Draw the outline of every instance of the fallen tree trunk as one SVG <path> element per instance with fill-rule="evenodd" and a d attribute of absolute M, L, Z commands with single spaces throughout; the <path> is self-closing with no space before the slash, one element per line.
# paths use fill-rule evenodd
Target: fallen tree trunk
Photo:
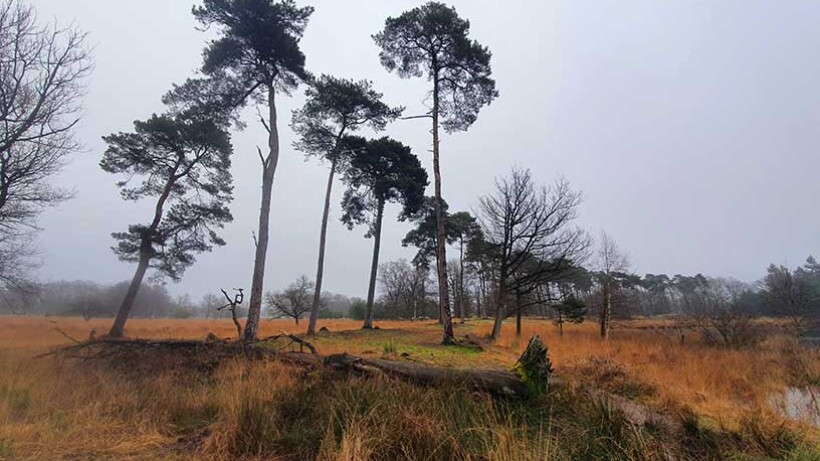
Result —
<path fill-rule="evenodd" d="M 550 364 L 546 357 L 546 349 L 536 336 L 515 367 L 517 372 L 499 369 L 461 369 L 407 362 L 365 358 L 346 354 L 323 356 L 318 354 L 314 346 L 305 340 L 289 334 L 284 333 L 253 343 L 222 341 L 120 339 L 106 338 L 80 343 L 57 350 L 43 356 L 57 354 L 65 357 L 85 360 L 96 359 L 113 359 L 118 365 L 141 371 L 146 364 L 150 368 L 156 367 L 156 363 L 143 364 L 141 359 L 152 358 L 171 367 L 213 371 L 223 360 L 232 358 L 259 359 L 274 359 L 300 366 L 321 367 L 333 371 L 369 376 L 385 376 L 419 385 L 438 386 L 450 383 L 465 385 L 475 390 L 502 396 L 527 397 L 545 392 L 551 368 L 542 369 L 543 363 Z M 286 339 L 300 348 L 300 352 L 291 352 L 264 346 L 277 339 Z M 538 372 L 529 365 L 532 356 L 541 357 L 536 365 Z M 539 382 L 537 386 L 533 386 L 532 380 L 536 375 Z M 301 352 L 301 348 L 307 348 L 311 353 Z M 539 345 L 539 349 L 533 349 L 533 344 Z M 531 370 L 523 374 L 522 369 Z"/>
<path fill-rule="evenodd" d="M 530 395 L 530 390 L 516 374 L 510 371 L 494 369 L 460 369 L 378 359 L 369 359 L 346 354 L 338 354 L 325 357 L 323 363 L 327 367 L 337 371 L 347 371 L 371 376 L 384 375 L 416 384 L 435 386 L 443 385 L 448 383 L 463 384 L 468 386 L 475 390 L 499 395 L 524 397 Z"/>

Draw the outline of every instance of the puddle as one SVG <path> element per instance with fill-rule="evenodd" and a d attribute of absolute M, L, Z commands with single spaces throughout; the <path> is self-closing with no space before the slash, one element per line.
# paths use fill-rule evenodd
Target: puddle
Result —
<path fill-rule="evenodd" d="M 820 388 L 800 388 L 790 387 L 784 394 L 773 396 L 771 400 L 772 405 L 782 413 L 786 417 L 790 419 L 807 423 L 820 428 Z"/>

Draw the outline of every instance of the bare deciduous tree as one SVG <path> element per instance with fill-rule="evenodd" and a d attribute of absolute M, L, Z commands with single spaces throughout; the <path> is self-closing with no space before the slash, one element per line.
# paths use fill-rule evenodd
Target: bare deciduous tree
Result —
<path fill-rule="evenodd" d="M 617 275 L 624 272 L 628 269 L 629 265 L 628 257 L 621 251 L 617 244 L 606 232 L 602 232 L 597 255 L 597 260 L 603 296 L 603 304 L 601 308 L 600 319 L 600 334 L 602 338 L 608 338 L 609 334 L 612 309 L 612 297 L 615 285 Z"/>
<path fill-rule="evenodd" d="M 296 281 L 280 292 L 267 293 L 266 298 L 267 304 L 272 311 L 273 315 L 285 317 L 293 318 L 298 326 L 301 318 L 307 313 L 311 311 L 312 303 L 312 293 L 315 286 L 314 282 L 310 281 L 306 275 L 301 275 Z"/>
<path fill-rule="evenodd" d="M 534 183 L 529 170 L 513 168 L 508 176 L 496 179 L 496 193 L 480 198 L 480 221 L 488 247 L 497 260 L 498 280 L 496 314 L 491 339 L 499 338 L 503 321 L 511 312 L 506 301 L 514 290 L 521 287 L 538 279 L 554 277 L 568 266 L 568 262 L 583 257 L 589 243 L 586 233 L 571 225 L 577 215 L 577 208 L 581 201 L 581 195 L 570 189 L 569 183 L 564 178 L 558 179 L 552 187 L 539 186 Z M 526 266 L 528 275 L 524 277 L 517 276 Z"/>
<path fill-rule="evenodd" d="M 201 316 L 202 314 L 207 319 L 211 318 L 212 312 L 216 312 L 212 315 L 218 316 L 218 310 L 223 304 L 219 296 L 218 296 L 213 293 L 206 293 L 202 298 L 199 303 L 198 309 L 202 312 Z"/>
<path fill-rule="evenodd" d="M 91 69 L 90 58 L 84 44 L 85 34 L 74 28 L 61 28 L 56 25 L 38 26 L 34 10 L 18 2 L 6 0 L 0 4 L 0 229 L 18 225 L 32 225 L 31 221 L 43 208 L 67 198 L 71 193 L 50 186 L 46 181 L 64 166 L 68 156 L 79 148 L 73 136 L 73 129 L 79 121 L 81 99 L 84 93 L 85 80 Z"/>
<path fill-rule="evenodd" d="M 36 218 L 44 208 L 54 205 L 70 197 L 72 192 L 49 185 L 48 179 L 59 172 L 79 146 L 73 136 L 73 130 L 80 118 L 80 102 L 84 93 L 85 81 L 91 70 L 90 54 L 85 47 L 85 34 L 73 27 L 62 28 L 55 24 L 39 24 L 34 10 L 15 0 L 0 0 L 0 286 L 4 293 L 15 293 L 14 300 L 28 297 L 32 288 L 30 271 L 38 264 L 31 257 L 33 250 L 31 240 L 36 229 Z"/>
<path fill-rule="evenodd" d="M 31 257 L 35 253 L 30 236 L 31 232 L 27 230 L 4 232 L 0 228 L 0 312 L 9 312 L 17 314 L 23 313 L 31 302 L 36 296 L 38 289 L 37 284 L 32 281 L 32 272 L 37 268 L 37 262 Z"/>
<path fill-rule="evenodd" d="M 689 309 L 684 318 L 688 319 L 688 325 L 683 325 L 700 333 L 707 342 L 723 345 L 729 347 L 740 347 L 752 345 L 759 341 L 762 336 L 760 330 L 754 322 L 749 307 L 744 304 L 743 295 L 752 291 L 752 287 L 740 281 L 729 279 L 708 278 L 703 284 L 698 286 L 690 296 Z"/>
<path fill-rule="evenodd" d="M 414 320 L 427 314 L 431 304 L 427 293 L 429 274 L 429 268 L 424 265 L 414 265 L 402 259 L 395 261 L 390 261 L 381 265 L 379 272 L 379 279 L 381 290 L 381 303 L 394 314 L 396 318 L 408 318 Z"/>

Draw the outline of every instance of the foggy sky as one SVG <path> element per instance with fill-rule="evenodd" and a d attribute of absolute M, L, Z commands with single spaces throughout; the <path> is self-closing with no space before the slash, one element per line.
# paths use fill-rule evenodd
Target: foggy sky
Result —
<path fill-rule="evenodd" d="M 445 136 L 442 141 L 443 194 L 453 211 L 476 209 L 479 196 L 492 191 L 493 179 L 515 165 L 531 168 L 537 180 L 548 183 L 560 174 L 585 195 L 578 224 L 597 235 L 604 228 L 630 256 L 635 273 L 699 273 L 750 280 L 761 278 L 769 262 L 798 265 L 810 254 L 820 255 L 820 180 L 820 67 L 818 63 L 820 2 L 734 1 L 717 2 L 460 0 L 451 2 L 472 24 L 472 37 L 491 48 L 493 73 L 501 95 L 466 133 Z M 105 146 L 100 136 L 132 129 L 132 122 L 163 110 L 160 98 L 172 85 L 194 75 L 208 34 L 195 30 L 190 0 L 31 0 L 42 18 L 75 23 L 88 32 L 97 63 L 85 102 L 85 117 L 77 135 L 86 147 L 56 181 L 77 191 L 76 198 L 44 213 L 40 221 L 41 278 L 114 282 L 130 278 L 135 266 L 116 260 L 110 235 L 149 218 L 148 204 L 123 203 L 113 183 L 118 179 L 97 167 Z M 422 3 L 402 0 L 299 0 L 316 8 L 302 42 L 309 71 L 356 79 L 371 79 L 389 104 L 407 106 L 407 115 L 423 113 L 428 84 L 423 79 L 403 80 L 381 68 L 371 35 L 381 29 L 386 18 Z M 290 98 L 283 96 L 278 101 L 282 154 L 274 186 L 266 290 L 282 287 L 303 273 L 314 279 L 322 205 L 327 168 L 291 148 L 290 113 L 304 101 L 300 89 Z M 255 146 L 266 144 L 266 134 L 250 113 L 248 130 L 234 134 L 235 221 L 222 233 L 229 245 L 202 256 L 171 291 L 199 296 L 222 287 L 249 287 L 260 196 L 260 167 Z M 339 222 L 342 185 L 337 181 L 329 231 L 324 287 L 329 291 L 362 296 L 366 291 L 372 247 L 363 227 L 349 231 Z M 429 121 L 397 121 L 386 133 L 411 146 L 431 171 Z M 412 257 L 415 250 L 401 247 L 400 240 L 410 226 L 394 221 L 400 209 L 395 204 L 386 211 L 381 261 Z"/>

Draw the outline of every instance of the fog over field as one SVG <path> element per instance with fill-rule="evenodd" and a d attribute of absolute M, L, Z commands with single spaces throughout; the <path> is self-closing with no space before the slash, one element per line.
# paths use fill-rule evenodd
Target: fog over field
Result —
<path fill-rule="evenodd" d="M 770 261 L 794 266 L 818 251 L 820 172 L 820 65 L 818 61 L 820 2 L 562 2 L 453 0 L 459 13 L 472 21 L 471 36 L 490 48 L 500 97 L 481 112 L 470 132 L 444 136 L 442 143 L 443 195 L 452 210 L 474 210 L 478 197 L 491 191 L 494 177 L 517 165 L 528 167 L 541 183 L 563 174 L 584 195 L 579 224 L 595 233 L 604 227 L 630 255 L 634 273 L 703 274 L 758 280 Z M 135 267 L 118 261 L 109 248 L 114 243 L 109 234 L 148 219 L 150 203 L 123 203 L 114 185 L 115 178 L 96 167 L 105 148 L 100 136 L 132 129 L 132 122 L 163 110 L 160 97 L 172 84 L 190 78 L 201 63 L 201 51 L 208 33 L 196 31 L 189 0 L 31 0 L 41 18 L 57 17 L 62 24 L 71 20 L 88 33 L 96 64 L 84 104 L 85 115 L 77 135 L 86 147 L 56 181 L 76 189 L 76 198 L 42 214 L 37 244 L 42 254 L 41 279 L 86 279 L 109 283 L 130 278 Z M 382 68 L 371 35 L 383 28 L 385 18 L 416 6 L 419 1 L 311 0 L 316 8 L 301 43 L 311 72 L 372 81 L 390 105 L 407 105 L 407 115 L 422 113 L 429 84 L 421 79 L 402 80 Z M 278 98 L 282 155 L 274 189 L 266 288 L 282 287 L 302 272 L 313 277 L 327 169 L 292 149 L 291 112 L 303 103 L 301 88 L 290 98 Z M 252 232 L 258 224 L 260 169 L 255 146 L 265 144 L 266 136 L 252 109 L 246 112 L 247 130 L 234 134 L 235 221 L 223 233 L 229 245 L 204 254 L 172 291 L 196 294 L 222 287 L 249 285 L 253 258 Z M 363 238 L 363 227 L 349 231 L 339 222 L 342 187 L 335 188 L 325 272 L 325 290 L 363 296 L 369 271 L 371 242 Z M 389 134 L 412 147 L 429 170 L 429 123 L 420 120 L 395 122 Z M 410 225 L 392 222 L 400 207 L 389 205 L 381 261 L 412 257 L 416 250 L 399 245 Z"/>

